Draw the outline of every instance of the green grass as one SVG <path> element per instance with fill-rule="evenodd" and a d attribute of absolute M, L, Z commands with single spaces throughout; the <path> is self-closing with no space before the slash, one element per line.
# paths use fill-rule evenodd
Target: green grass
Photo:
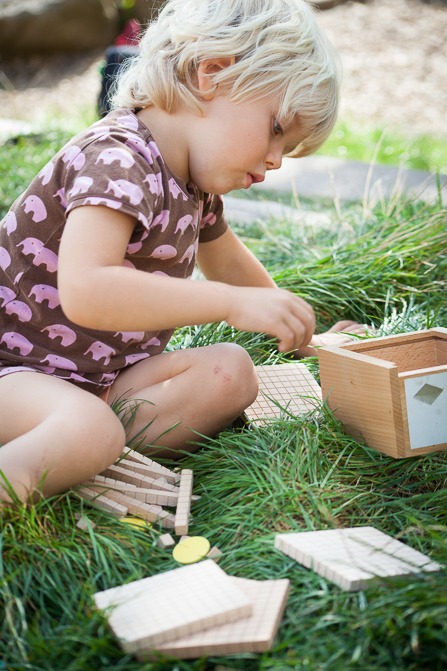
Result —
<path fill-rule="evenodd" d="M 338 121 L 333 133 L 320 150 L 320 154 L 338 157 L 342 159 L 355 160 L 370 163 L 373 159 L 376 163 L 436 173 L 447 174 L 447 135 L 436 137 L 426 134 L 408 136 L 395 128 L 388 128 L 384 131 L 381 127 L 368 124 L 350 119 Z"/>
<path fill-rule="evenodd" d="M 400 460 L 389 458 L 346 435 L 325 404 L 308 416 L 278 421 L 263 429 L 236 426 L 223 432 L 193 455 L 185 456 L 181 464 L 194 470 L 194 492 L 202 496 L 194 505 L 190 534 L 205 536 L 224 553 L 219 565 L 230 574 L 253 579 L 290 578 L 290 596 L 273 649 L 269 653 L 191 660 L 162 659 L 142 664 L 123 653 L 105 621 L 93 607 L 93 592 L 177 567 L 170 553 L 155 546 L 161 528 L 135 528 L 89 507 L 72 492 L 35 505 L 21 505 L 0 520 L 0 659 L 8 670 L 53 671 L 339 671 L 440 671 L 447 668 L 447 594 L 444 571 L 405 579 L 388 580 L 358 593 L 347 593 L 273 549 L 276 532 L 323 529 L 355 525 L 373 525 L 445 565 L 447 561 L 447 452 Z M 334 222 L 329 232 L 311 228 L 299 231 L 286 220 L 240 226 L 237 230 L 279 283 L 307 298 L 315 307 L 320 329 L 344 315 L 375 325 L 381 335 L 447 325 L 446 283 L 447 271 L 447 212 L 442 206 L 396 200 L 370 211 L 357 204 L 342 210 L 316 203 Z M 5 209 L 63 138 L 55 135 L 49 142 L 25 140 L 1 149 L 0 197 Z M 245 345 L 255 363 L 272 363 L 285 360 L 266 337 L 239 332 L 223 324 L 179 329 L 170 347 L 195 347 L 224 339 Z M 77 529 L 75 515 L 84 513 L 96 525 L 85 532 Z M 312 357 L 305 362 L 318 379 L 318 361 Z"/>

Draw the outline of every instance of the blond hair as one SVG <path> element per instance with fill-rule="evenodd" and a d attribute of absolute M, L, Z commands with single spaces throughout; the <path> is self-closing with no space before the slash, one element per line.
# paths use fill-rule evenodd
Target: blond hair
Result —
<path fill-rule="evenodd" d="M 139 54 L 120 77 L 112 103 L 114 107 L 142 108 L 153 104 L 168 112 L 173 112 L 180 103 L 191 109 L 201 109 L 201 96 L 194 81 L 199 62 L 211 58 L 232 57 L 234 62 L 210 77 L 212 87 L 224 86 L 233 101 L 254 100 L 273 95 L 279 99 L 278 119 L 285 124 L 293 119 L 302 126 L 304 139 L 289 156 L 303 156 L 313 153 L 330 134 L 337 117 L 340 76 L 340 68 L 337 55 L 317 23 L 314 10 L 306 0 L 168 0 L 157 20 L 149 24 L 141 40 Z"/>

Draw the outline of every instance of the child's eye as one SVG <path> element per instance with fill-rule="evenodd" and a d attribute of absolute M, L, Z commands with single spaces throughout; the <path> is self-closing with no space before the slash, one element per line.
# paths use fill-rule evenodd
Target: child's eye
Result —
<path fill-rule="evenodd" d="M 278 120 L 274 118 L 273 123 L 273 134 L 276 135 L 281 135 L 283 134 L 283 130 Z"/>

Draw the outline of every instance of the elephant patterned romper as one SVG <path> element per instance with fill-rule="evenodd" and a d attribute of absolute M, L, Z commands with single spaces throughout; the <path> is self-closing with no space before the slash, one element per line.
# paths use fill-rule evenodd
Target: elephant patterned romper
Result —
<path fill-rule="evenodd" d="M 23 370 L 38 371 L 65 379 L 99 396 L 108 389 L 122 369 L 148 357 L 162 353 L 173 331 L 147 332 L 109 332 L 83 328 L 69 321 L 60 307 L 57 285 L 58 249 L 67 214 L 74 208 L 85 205 L 101 205 L 132 215 L 137 222 L 127 248 L 124 264 L 144 271 L 188 279 L 193 272 L 198 243 L 217 239 L 226 229 L 221 197 L 202 193 L 191 182 L 187 184 L 173 175 L 164 161 L 149 130 L 132 111 L 120 109 L 114 111 L 69 142 L 40 172 L 23 195 L 16 200 L 0 226 L 0 376 Z"/>

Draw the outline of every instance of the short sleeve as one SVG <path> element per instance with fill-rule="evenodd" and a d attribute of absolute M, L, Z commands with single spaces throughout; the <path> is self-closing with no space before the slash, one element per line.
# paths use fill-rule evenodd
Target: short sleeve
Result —
<path fill-rule="evenodd" d="M 205 194 L 205 196 L 200 226 L 199 241 L 200 243 L 212 241 L 222 236 L 225 232 L 228 226 L 227 222 L 224 215 L 223 206 L 223 199 L 220 195 Z"/>

